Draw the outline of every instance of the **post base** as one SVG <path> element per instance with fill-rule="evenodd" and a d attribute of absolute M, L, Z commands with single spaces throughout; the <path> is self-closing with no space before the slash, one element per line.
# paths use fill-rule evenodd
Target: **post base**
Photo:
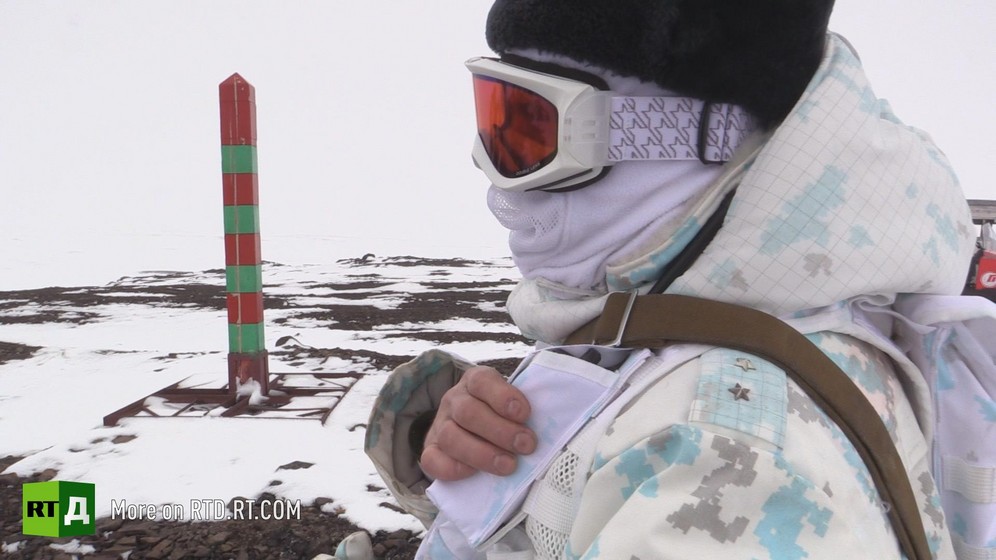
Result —
<path fill-rule="evenodd" d="M 228 353 L 228 390 L 231 395 L 235 395 L 239 386 L 246 383 L 250 380 L 254 380 L 259 384 L 262 396 L 268 395 L 269 382 L 268 353 L 264 350 L 259 352 L 249 353 Z"/>

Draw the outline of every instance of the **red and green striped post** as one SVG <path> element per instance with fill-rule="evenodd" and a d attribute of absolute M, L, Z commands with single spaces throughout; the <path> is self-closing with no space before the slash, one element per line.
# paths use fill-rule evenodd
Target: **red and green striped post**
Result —
<path fill-rule="evenodd" d="M 267 394 L 269 371 L 264 335 L 258 193 L 255 94 L 253 86 L 236 73 L 219 85 L 224 203 L 224 214 L 229 351 L 228 357 L 229 391 L 235 393 L 238 384 L 253 380 L 259 382 L 263 395 Z"/>

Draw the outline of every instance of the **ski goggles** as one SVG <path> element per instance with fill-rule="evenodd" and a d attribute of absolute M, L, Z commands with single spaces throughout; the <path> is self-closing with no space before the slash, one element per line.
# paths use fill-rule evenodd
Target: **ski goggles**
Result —
<path fill-rule="evenodd" d="M 600 78 L 586 73 L 511 57 L 500 60 L 482 57 L 469 60 L 464 64 L 472 72 L 478 132 L 472 154 L 475 163 L 498 188 L 514 191 L 544 190 L 563 191 L 580 188 L 604 177 L 614 163 L 630 160 L 698 160 L 704 163 L 722 163 L 730 160 L 736 148 L 754 129 L 751 116 L 741 108 L 730 104 L 716 104 L 689 97 L 635 97 L 614 95 Z"/>

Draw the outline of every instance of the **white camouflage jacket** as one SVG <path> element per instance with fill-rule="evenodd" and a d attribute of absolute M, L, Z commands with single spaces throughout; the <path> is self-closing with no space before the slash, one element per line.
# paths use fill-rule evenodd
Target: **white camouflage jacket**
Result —
<path fill-rule="evenodd" d="M 822 64 L 794 110 L 778 128 L 743 149 L 716 186 L 694 207 L 674 234 L 635 259 L 609 267 L 608 287 L 616 292 L 650 285 L 732 188 L 737 191 L 723 227 L 691 268 L 668 291 L 747 305 L 783 318 L 806 335 L 857 383 L 887 426 L 908 470 L 935 558 L 954 558 L 948 528 L 930 472 L 931 404 L 924 378 L 891 339 L 896 318 L 891 305 L 900 293 L 961 293 L 974 240 L 967 204 L 946 159 L 925 134 L 902 124 L 870 89 L 856 56 L 842 39 L 831 34 Z M 425 537 L 420 558 L 501 558 L 500 551 L 524 551 L 506 558 L 665 559 L 700 558 L 748 559 L 901 558 L 901 554 L 867 470 L 841 431 L 780 369 L 760 358 L 724 348 L 676 344 L 645 360 L 634 375 L 640 390 L 599 415 L 555 458 L 544 479 L 532 485 L 520 524 L 489 557 L 458 542 L 458 533 L 438 522 Z M 367 434 L 367 452 L 401 504 L 429 526 L 438 510 L 424 495 L 428 484 L 406 439 L 412 419 L 434 406 L 470 363 L 433 350 L 393 372 L 376 403 Z M 509 298 L 509 312 L 526 337 L 554 345 L 602 311 L 603 294 L 578 295 L 541 281 L 522 281 Z"/>

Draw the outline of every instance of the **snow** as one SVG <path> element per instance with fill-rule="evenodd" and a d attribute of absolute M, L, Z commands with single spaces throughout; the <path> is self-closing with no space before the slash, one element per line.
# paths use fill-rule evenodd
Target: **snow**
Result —
<path fill-rule="evenodd" d="M 96 315 L 84 323 L 0 324 L 0 340 L 42 347 L 33 357 L 0 365 L 0 420 L 4 429 L 0 454 L 27 457 L 7 470 L 22 475 L 55 468 L 59 480 L 92 482 L 97 488 L 96 516 L 109 517 L 113 501 L 135 504 L 189 504 L 191 500 L 228 500 L 238 496 L 252 498 L 266 492 L 308 505 L 318 497 L 332 499 L 324 508 L 342 512 L 354 522 L 371 530 L 420 529 L 415 519 L 379 505 L 392 500 L 362 450 L 367 416 L 387 373 L 365 365 L 362 359 L 297 360 L 295 366 L 270 357 L 271 373 L 303 373 L 351 371 L 362 373 L 323 424 L 316 420 L 221 418 L 215 413 L 181 418 L 127 417 L 111 428 L 101 425 L 104 416 L 176 382 L 186 387 L 220 387 L 227 381 L 226 312 L 123 301 L 119 303 L 83 307 L 79 311 Z M 409 294 L 428 291 L 422 281 L 461 284 L 475 280 L 504 281 L 504 290 L 512 285 L 515 272 L 507 258 L 468 267 L 394 265 L 390 259 L 374 259 L 368 264 L 264 266 L 266 282 L 299 305 L 368 304 L 372 298 L 400 302 Z M 380 326 L 374 331 L 350 330 L 348 323 L 333 327 L 297 320 L 288 309 L 275 309 L 266 315 L 268 349 L 279 339 L 304 347 L 367 350 L 392 355 L 413 355 L 430 347 L 426 341 L 388 335 L 434 331 L 513 332 L 511 325 L 480 323 L 465 319 Z M 141 274 L 110 284 L 107 296 L 134 296 L 149 288 L 166 284 L 215 284 L 222 293 L 224 281 L 220 273 Z M 523 343 L 475 342 L 444 345 L 446 349 L 473 360 L 521 356 L 529 348 Z M 73 302 L 25 305 L 31 312 L 74 311 Z M 327 405 L 328 396 L 295 400 L 295 405 Z M 171 406 L 162 399 L 149 398 L 146 407 L 162 410 Z M 260 400 L 259 386 L 244 385 L 238 390 Z M 280 469 L 297 460 L 313 465 L 302 469 Z M 361 300 L 335 297 L 349 292 L 368 294 Z M 361 289 L 332 289 L 359 281 L 366 285 Z M 292 377 L 288 385 L 310 384 Z"/>
<path fill-rule="evenodd" d="M 490 0 L 447 0 L 436 3 L 265 2 L 258 0 L 100 2 L 96 0 L 10 0 L 0 3 L 0 52 L 20 54 L 0 58 L 0 171 L 6 196 L 0 210 L 0 290 L 104 285 L 151 270 L 186 271 L 191 282 L 217 282 L 207 271 L 223 265 L 216 85 L 237 70 L 256 87 L 259 122 L 261 215 L 264 259 L 291 266 L 267 268 L 267 283 L 302 304 L 395 306 L 391 294 L 419 290 L 428 269 L 390 269 L 391 284 L 363 291 L 382 295 L 371 301 L 349 299 L 346 292 L 311 287 L 345 279 L 335 260 L 372 254 L 495 259 L 506 256 L 505 236 L 484 207 L 484 179 L 468 160 L 473 117 L 463 59 L 488 52 L 482 29 Z M 331 498 L 353 521 L 369 529 L 419 529 L 414 519 L 378 505 L 389 499 L 371 465 L 361 451 L 365 418 L 386 374 L 372 369 L 354 384 L 324 426 L 315 421 L 232 418 L 132 418 L 104 428 L 102 416 L 176 382 L 207 383 L 222 378 L 226 367 L 225 312 L 196 308 L 139 306 L 122 303 L 76 310 L 100 315 L 91 323 L 0 324 L 0 340 L 42 347 L 32 358 L 0 364 L 0 455 L 27 455 L 6 471 L 25 475 L 54 467 L 60 479 L 96 483 L 98 516 L 109 515 L 110 499 L 159 504 L 272 493 L 291 499 Z M 986 0 L 883 1 L 838 3 L 832 24 L 857 46 L 879 96 L 888 98 L 901 118 L 930 132 L 950 157 L 971 198 L 996 198 L 988 167 L 995 113 L 987 108 L 995 85 L 996 5 Z M 402 324 L 366 331 L 299 320 L 266 328 L 269 344 L 286 335 L 315 348 L 363 349 L 400 355 L 426 350 L 429 342 L 387 334 L 452 329 L 502 330 L 455 320 Z M 523 345 L 473 342 L 446 346 L 472 360 L 522 356 Z M 506 264 L 453 270 L 468 282 L 509 277 Z M 320 365 L 327 372 L 358 365 L 332 357 Z M 279 364 L 283 371 L 314 371 L 312 365 Z M 295 460 L 314 464 L 308 469 L 279 470 Z M 267 311 L 268 322 L 287 317 L 280 309 Z M 28 305 L 3 316 L 36 312 Z M 3 542 L 3 552 L 15 552 L 19 544 Z"/>
<path fill-rule="evenodd" d="M 52 548 L 68 554 L 79 554 L 84 555 L 92 553 L 96 551 L 94 546 L 81 544 L 78 539 L 74 539 L 66 544 L 59 544 L 55 543 L 48 545 Z"/>

